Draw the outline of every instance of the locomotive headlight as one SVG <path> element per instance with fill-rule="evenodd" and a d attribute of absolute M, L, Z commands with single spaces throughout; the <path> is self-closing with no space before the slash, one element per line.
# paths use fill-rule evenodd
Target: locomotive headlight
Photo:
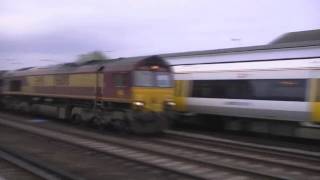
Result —
<path fill-rule="evenodd" d="M 144 103 L 140 101 L 134 101 L 133 104 L 134 105 L 138 107 L 143 107 L 144 105 Z"/>
<path fill-rule="evenodd" d="M 167 101 L 167 103 L 166 104 L 170 106 L 176 106 L 176 103 L 172 101 Z"/>
<path fill-rule="evenodd" d="M 176 105 L 177 104 L 173 101 L 169 101 L 171 100 L 165 102 L 164 110 L 169 111 L 175 110 L 174 109 Z"/>

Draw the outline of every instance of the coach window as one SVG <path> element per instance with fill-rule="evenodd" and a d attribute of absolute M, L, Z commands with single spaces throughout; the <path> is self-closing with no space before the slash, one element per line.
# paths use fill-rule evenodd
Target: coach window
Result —
<path fill-rule="evenodd" d="M 306 88 L 306 80 L 302 79 L 283 79 L 279 80 L 274 80 L 270 82 L 269 95 L 270 99 L 274 100 L 291 101 L 305 101 L 305 96 L 306 96 L 305 92 Z"/>
<path fill-rule="evenodd" d="M 3 85 L 3 80 L 0 80 L 0 87 L 4 86 Z"/>
<path fill-rule="evenodd" d="M 198 80 L 194 81 L 194 87 L 192 96 L 195 97 L 216 98 L 237 99 L 243 99 L 264 100 L 287 101 L 305 101 L 306 80 L 302 79 L 283 79 L 277 80 L 271 79 L 260 79 L 258 80 Z"/>
<path fill-rule="evenodd" d="M 196 80 L 198 81 L 194 81 L 193 87 L 193 97 L 197 97 L 216 98 L 239 99 L 248 99 L 252 97 L 252 94 L 250 85 L 248 81 L 246 80 Z"/>
<path fill-rule="evenodd" d="M 208 97 L 215 98 L 215 97 L 212 92 L 213 90 L 217 91 L 218 90 L 217 87 L 213 87 L 211 81 L 203 80 L 196 80 L 195 82 L 194 80 L 193 87 L 194 87 L 193 89 L 192 96 L 195 97 Z"/>
<path fill-rule="evenodd" d="M 21 91 L 22 85 L 22 84 L 21 80 L 11 80 L 10 83 L 10 91 Z"/>
<path fill-rule="evenodd" d="M 252 89 L 249 81 L 247 80 L 232 80 L 228 81 L 223 81 L 223 89 L 225 92 L 225 98 L 236 99 L 252 99 Z"/>

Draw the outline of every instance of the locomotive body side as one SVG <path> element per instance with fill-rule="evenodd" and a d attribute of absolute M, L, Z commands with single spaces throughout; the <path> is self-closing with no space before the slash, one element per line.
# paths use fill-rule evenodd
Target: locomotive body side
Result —
<path fill-rule="evenodd" d="M 6 71 L 0 71 L 0 107 L 2 102 L 1 101 L 1 100 L 3 92 L 4 81 L 4 77 L 3 76 L 5 72 Z"/>
<path fill-rule="evenodd" d="M 96 83 L 95 85 L 96 78 L 96 74 L 87 72 L 89 73 L 71 74 L 62 74 L 40 75 L 35 75 L 17 76 L 6 78 L 7 84 L 4 90 L 4 94 L 9 95 L 39 96 L 40 97 L 66 98 L 77 99 L 95 99 L 95 93 Z"/>

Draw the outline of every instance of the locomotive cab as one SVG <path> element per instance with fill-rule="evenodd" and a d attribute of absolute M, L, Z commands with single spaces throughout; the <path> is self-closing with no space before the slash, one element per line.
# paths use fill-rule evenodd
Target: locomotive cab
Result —
<path fill-rule="evenodd" d="M 138 111 L 154 113 L 159 113 L 163 112 L 168 113 L 168 111 L 172 110 L 175 105 L 173 98 L 173 79 L 171 71 L 170 66 L 161 59 L 154 56 L 140 63 L 133 73 L 132 96 L 132 105 L 134 110 Z"/>
<path fill-rule="evenodd" d="M 102 95 L 106 102 L 111 102 L 111 104 L 115 105 L 119 108 L 126 108 L 125 115 L 126 118 L 134 132 L 144 133 L 159 132 L 168 127 L 170 119 L 174 117 L 174 110 L 175 103 L 173 100 L 174 96 L 172 71 L 170 67 L 164 59 L 158 56 L 144 57 L 137 57 L 124 60 L 119 60 L 109 64 L 104 64 L 104 77 L 105 85 L 103 88 L 104 93 Z"/>

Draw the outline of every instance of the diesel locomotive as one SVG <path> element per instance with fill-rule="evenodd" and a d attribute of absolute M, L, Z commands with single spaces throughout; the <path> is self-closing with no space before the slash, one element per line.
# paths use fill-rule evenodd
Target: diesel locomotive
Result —
<path fill-rule="evenodd" d="M 77 123 L 87 122 L 99 127 L 106 126 L 111 126 L 119 129 L 137 133 L 157 133 L 167 128 L 168 124 L 168 120 L 172 113 L 175 104 L 173 100 L 173 80 L 170 66 L 161 57 L 155 56 L 148 57 L 124 58 L 112 60 L 94 60 L 83 63 L 72 63 L 60 64 L 52 66 L 35 68 L 36 67 L 19 69 L 14 71 L 3 71 L 0 75 L 0 92 L 1 103 L 4 108 L 11 109 L 28 113 L 38 113 L 61 119 L 68 119 Z"/>

